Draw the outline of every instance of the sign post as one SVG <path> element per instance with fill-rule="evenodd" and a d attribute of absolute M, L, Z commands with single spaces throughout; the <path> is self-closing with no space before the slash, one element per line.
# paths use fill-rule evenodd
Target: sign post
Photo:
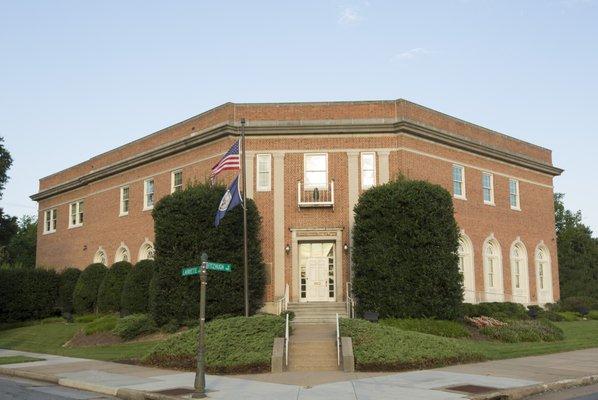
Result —
<path fill-rule="evenodd" d="M 202 398 L 206 397 L 205 390 L 205 310 L 206 296 L 208 255 L 204 252 L 201 257 L 202 265 L 201 263 L 200 280 L 200 316 L 198 341 L 197 364 L 196 374 L 194 384 L 195 393 L 192 396 L 192 398 Z"/>

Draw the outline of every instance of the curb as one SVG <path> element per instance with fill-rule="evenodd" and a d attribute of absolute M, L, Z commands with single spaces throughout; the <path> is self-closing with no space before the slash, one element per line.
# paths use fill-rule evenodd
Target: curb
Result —
<path fill-rule="evenodd" d="M 10 376 L 29 379 L 57 384 L 61 386 L 103 394 L 117 397 L 124 400 L 181 400 L 181 398 L 157 393 L 125 388 L 117 388 L 64 378 L 59 378 L 52 375 L 0 367 L 0 375 Z"/>
<path fill-rule="evenodd" d="M 526 397 L 551 391 L 557 391 L 575 387 L 591 385 L 597 383 L 598 383 L 598 375 L 592 375 L 573 379 L 568 379 L 547 383 L 537 384 L 518 388 L 510 389 L 479 395 L 469 397 L 470 400 L 513 400 L 522 399 Z"/>

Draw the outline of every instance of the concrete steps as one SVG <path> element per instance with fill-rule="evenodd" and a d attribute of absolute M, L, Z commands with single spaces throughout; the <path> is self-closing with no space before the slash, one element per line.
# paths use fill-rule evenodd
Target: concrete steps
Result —
<path fill-rule="evenodd" d="M 289 342 L 289 360 L 288 371 L 334 371 L 339 369 L 337 361 L 336 332 L 336 324 L 321 324 L 301 324 L 293 326 L 293 332 Z"/>
<path fill-rule="evenodd" d="M 346 308 L 345 303 L 327 302 L 314 302 L 310 303 L 288 303 L 288 310 L 294 312 L 295 316 L 293 321 L 293 325 L 300 324 L 327 323 L 336 323 L 336 314 L 338 313 L 340 317 L 347 317 Z"/>

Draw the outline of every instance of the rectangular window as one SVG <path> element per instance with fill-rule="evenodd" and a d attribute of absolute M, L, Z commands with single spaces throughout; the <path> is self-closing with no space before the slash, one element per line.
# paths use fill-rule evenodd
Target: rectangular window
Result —
<path fill-rule="evenodd" d="M 176 170 L 178 171 L 173 171 L 171 174 L 171 193 L 177 192 L 182 190 L 183 188 L 183 174 L 182 170 Z"/>
<path fill-rule="evenodd" d="M 486 204 L 494 205 L 493 177 L 493 174 L 484 172 L 482 175 L 483 201 Z"/>
<path fill-rule="evenodd" d="M 465 191 L 464 167 L 459 165 L 453 165 L 452 174 L 453 172 L 453 185 L 454 197 L 464 199 L 466 198 Z"/>
<path fill-rule="evenodd" d="M 57 209 L 49 209 L 51 210 L 46 210 L 44 213 L 44 233 L 52 233 L 56 231 L 57 221 Z"/>
<path fill-rule="evenodd" d="M 257 183 L 256 187 L 257 191 L 271 191 L 271 154 L 259 154 L 256 156 L 257 164 Z"/>
<path fill-rule="evenodd" d="M 148 179 L 144 181 L 144 210 L 152 209 L 154 205 L 154 180 L 152 179 Z"/>
<path fill-rule="evenodd" d="M 304 154 L 304 187 L 307 189 L 319 188 L 320 189 L 328 189 L 327 153 L 313 154 Z"/>
<path fill-rule="evenodd" d="M 70 204 L 70 212 L 69 227 L 78 227 L 83 225 L 84 207 L 84 203 L 82 200 Z"/>
<path fill-rule="evenodd" d="M 120 214 L 121 216 L 126 215 L 128 215 L 129 211 L 129 186 L 124 186 L 120 188 Z"/>
<path fill-rule="evenodd" d="M 511 179 L 510 178 L 509 183 L 510 205 L 511 209 L 518 210 L 520 209 L 520 202 L 519 185 L 519 181 L 515 179 Z"/>
<path fill-rule="evenodd" d="M 375 165 L 376 159 L 374 152 L 365 152 L 361 154 L 361 183 L 362 189 L 366 190 L 370 188 L 376 184 L 376 169 Z"/>

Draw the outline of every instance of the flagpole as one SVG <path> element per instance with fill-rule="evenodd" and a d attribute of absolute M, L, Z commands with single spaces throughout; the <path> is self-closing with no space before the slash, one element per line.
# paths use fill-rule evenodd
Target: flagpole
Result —
<path fill-rule="evenodd" d="M 246 168 L 245 145 L 245 120 L 243 117 L 241 120 L 241 160 L 242 182 L 243 222 L 243 236 L 244 258 L 244 289 L 245 311 L 245 316 L 249 317 L 249 295 L 248 272 L 248 255 L 247 222 L 246 190 Z"/>

